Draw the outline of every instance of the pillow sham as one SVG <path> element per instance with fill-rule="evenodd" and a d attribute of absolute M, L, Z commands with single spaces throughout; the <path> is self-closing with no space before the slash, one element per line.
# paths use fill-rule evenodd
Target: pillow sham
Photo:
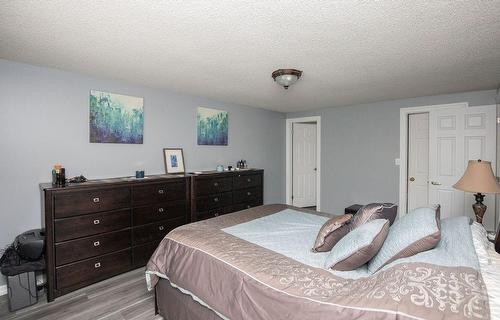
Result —
<path fill-rule="evenodd" d="M 352 214 L 344 214 L 346 215 L 336 216 L 326 221 L 320 229 L 319 231 L 312 249 L 313 252 L 323 252 L 330 251 L 337 242 L 349 232 L 349 228 L 347 224 L 352 218 Z"/>
<path fill-rule="evenodd" d="M 396 218 L 397 214 L 397 210 L 398 206 L 394 204 L 388 203 L 372 203 L 366 205 L 359 209 L 357 213 L 354 216 L 350 224 L 351 231 L 352 230 L 372 220 L 377 219 L 385 219 L 389 220 L 391 226 L 393 224 Z"/>
<path fill-rule="evenodd" d="M 439 242 L 441 237 L 440 228 L 440 205 L 432 208 L 424 207 L 418 208 L 399 218 L 390 229 L 386 239 L 380 250 L 374 258 L 368 263 L 368 270 L 372 273 L 376 272 L 386 265 L 398 259 L 412 256 L 418 253 L 434 248 Z"/>
<path fill-rule="evenodd" d="M 356 269 L 363 265 L 375 256 L 382 246 L 388 234 L 390 222 L 386 219 L 375 219 L 364 224 L 352 231 L 342 238 L 334 247 L 328 256 L 325 261 L 325 268 L 341 271 L 348 271 Z"/>

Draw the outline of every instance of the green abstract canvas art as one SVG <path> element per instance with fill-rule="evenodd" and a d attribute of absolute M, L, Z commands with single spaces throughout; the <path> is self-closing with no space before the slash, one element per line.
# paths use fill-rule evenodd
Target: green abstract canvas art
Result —
<path fill-rule="evenodd" d="M 228 145 L 228 112 L 221 110 L 203 107 L 199 107 L 197 111 L 197 137 L 198 145 Z"/>
<path fill-rule="evenodd" d="M 136 144 L 143 144 L 143 139 L 144 115 L 143 98 L 123 95 L 93 90 L 90 91 L 90 143 L 113 143 Z"/>

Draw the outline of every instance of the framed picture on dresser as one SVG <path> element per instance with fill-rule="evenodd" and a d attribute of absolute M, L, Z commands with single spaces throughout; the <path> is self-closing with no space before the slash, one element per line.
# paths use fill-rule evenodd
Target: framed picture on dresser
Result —
<path fill-rule="evenodd" d="M 164 148 L 163 151 L 165 166 L 166 174 L 184 173 L 185 171 L 183 152 L 183 148 Z"/>

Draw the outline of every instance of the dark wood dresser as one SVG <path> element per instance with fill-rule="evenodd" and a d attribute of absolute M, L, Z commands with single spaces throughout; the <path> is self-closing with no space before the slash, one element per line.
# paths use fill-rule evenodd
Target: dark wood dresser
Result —
<path fill-rule="evenodd" d="M 201 220 L 261 205 L 263 204 L 263 169 L 247 169 L 247 170 L 223 172 L 205 172 L 191 177 L 191 221 Z"/>
<path fill-rule="evenodd" d="M 80 184 L 71 184 L 65 187 L 54 187 L 50 184 L 41 184 L 43 204 L 42 209 L 46 230 L 47 294 L 48 301 L 77 289 L 138 267 L 144 266 L 163 237 L 172 229 L 189 222 L 189 206 L 190 178 L 184 175 L 166 176 L 149 176 L 140 180 L 129 178 L 95 180 Z"/>

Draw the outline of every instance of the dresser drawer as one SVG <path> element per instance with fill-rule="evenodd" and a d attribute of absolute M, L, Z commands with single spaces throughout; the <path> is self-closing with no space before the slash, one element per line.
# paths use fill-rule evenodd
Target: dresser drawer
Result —
<path fill-rule="evenodd" d="M 134 226 L 146 224 L 158 221 L 163 220 L 179 217 L 187 217 L 187 212 L 186 203 L 183 199 L 181 201 L 162 203 L 155 205 L 143 207 L 133 208 L 133 222 Z"/>
<path fill-rule="evenodd" d="M 172 219 L 133 228 L 133 244 L 137 245 L 163 238 L 167 233 L 177 227 L 186 223 L 186 217 Z"/>
<path fill-rule="evenodd" d="M 232 192 L 227 192 L 225 193 L 208 195 L 204 196 L 197 197 L 196 202 L 196 208 L 198 212 L 206 211 L 211 209 L 224 207 L 232 204 Z"/>
<path fill-rule="evenodd" d="M 204 178 L 196 178 L 196 191 L 198 195 L 205 195 L 209 194 L 220 193 L 232 190 L 232 177 L 225 178 L 212 178 L 208 179 Z"/>
<path fill-rule="evenodd" d="M 233 188 L 236 189 L 241 189 L 259 186 L 262 184 L 262 174 L 236 174 L 233 178 Z"/>
<path fill-rule="evenodd" d="M 148 205 L 152 203 L 156 203 L 174 200 L 181 200 L 186 199 L 186 184 L 185 179 L 181 181 L 170 182 L 164 183 L 152 184 L 141 186 L 134 186 L 132 190 L 132 201 L 134 206 L 143 205 Z"/>
<path fill-rule="evenodd" d="M 131 229 L 125 229 L 127 230 L 118 231 L 70 241 L 56 244 L 55 248 L 56 254 L 56 266 L 57 266 L 100 255 L 128 248 L 131 246 Z"/>
<path fill-rule="evenodd" d="M 247 202 L 254 199 L 263 197 L 262 196 L 262 192 L 261 188 L 248 188 L 250 189 L 246 189 L 238 190 L 233 192 L 233 204 L 237 204 Z"/>
<path fill-rule="evenodd" d="M 137 246 L 132 248 L 133 254 L 134 267 L 139 268 L 137 267 L 145 266 L 156 249 L 161 241 L 161 239 L 159 239 L 152 242 Z"/>
<path fill-rule="evenodd" d="M 196 216 L 196 220 L 199 221 L 199 220 L 203 220 L 215 217 L 233 212 L 233 208 L 232 206 L 228 206 L 222 208 L 214 209 L 202 212 L 197 212 Z"/>
<path fill-rule="evenodd" d="M 54 214 L 55 218 L 61 218 L 96 212 L 107 211 L 128 207 L 130 204 L 130 187 L 122 187 L 124 188 L 102 189 L 69 192 L 59 193 L 54 194 Z"/>
<path fill-rule="evenodd" d="M 127 209 L 110 212 L 105 212 L 74 217 L 70 218 L 58 219 L 54 221 L 55 237 L 55 242 L 59 242 L 78 238 L 122 229 L 130 227 L 131 221 L 130 209 Z"/>
<path fill-rule="evenodd" d="M 56 268 L 56 275 L 57 281 L 56 285 L 58 289 L 66 288 L 75 285 L 86 285 L 112 276 L 127 271 L 132 267 L 131 254 L 130 249 L 127 249 L 113 253 L 88 259 Z"/>
<path fill-rule="evenodd" d="M 262 199 L 260 198 L 261 199 L 256 199 L 248 201 L 247 202 L 234 205 L 233 206 L 233 211 L 238 211 L 262 205 Z"/>

